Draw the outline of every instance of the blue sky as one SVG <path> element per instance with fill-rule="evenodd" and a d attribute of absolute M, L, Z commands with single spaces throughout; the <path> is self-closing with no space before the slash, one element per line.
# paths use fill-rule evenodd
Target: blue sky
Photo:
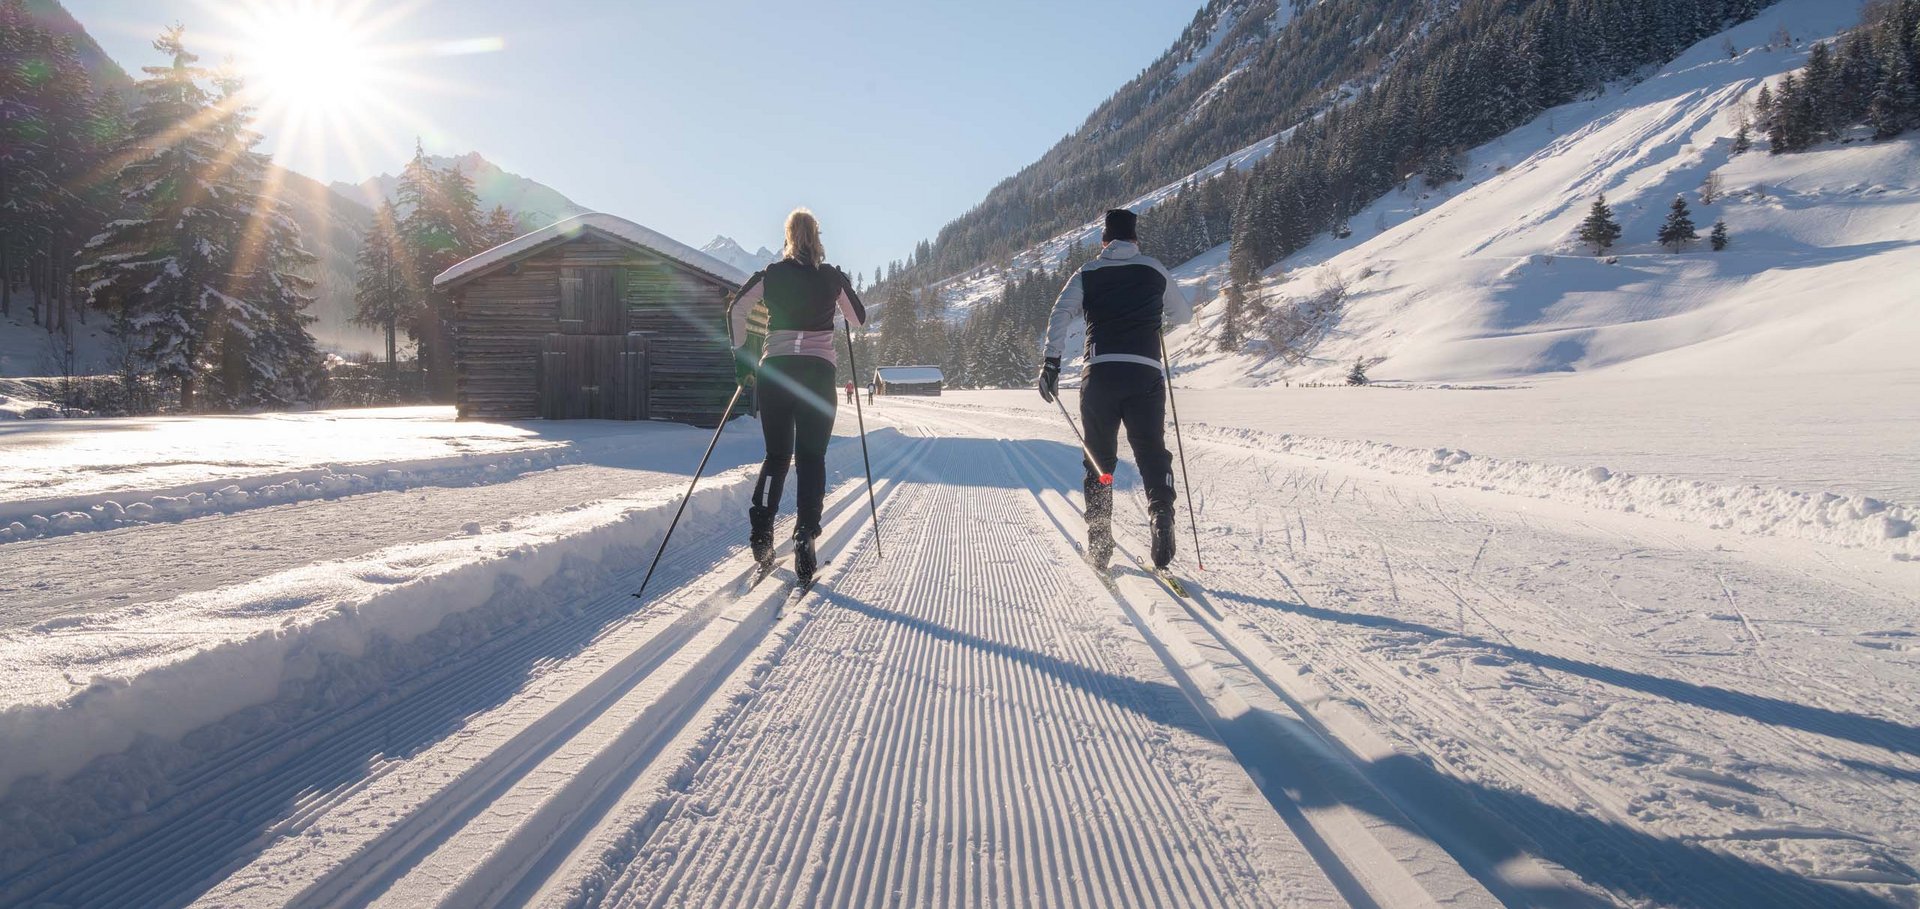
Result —
<path fill-rule="evenodd" d="M 132 70 L 155 61 L 149 42 L 165 22 L 183 22 L 210 61 L 245 51 L 260 26 L 242 23 L 233 10 L 254 6 L 256 24 L 298 4 L 320 8 L 323 16 L 371 18 L 404 10 L 364 29 L 366 43 L 398 49 L 382 67 L 396 74 L 369 88 L 383 105 L 356 104 L 358 124 L 306 133 L 288 163 L 322 180 L 354 180 L 399 167 L 418 133 L 435 154 L 476 150 L 502 166 L 552 186 L 584 205 L 626 216 L 697 245 L 722 232 L 749 246 L 777 244 L 780 220 L 793 205 L 809 205 L 823 218 L 831 259 L 864 271 L 904 254 L 1081 123 L 1094 106 L 1156 58 L 1191 19 L 1201 0 L 922 3 L 821 0 L 811 3 L 546 0 L 64 0 L 112 57 Z"/>

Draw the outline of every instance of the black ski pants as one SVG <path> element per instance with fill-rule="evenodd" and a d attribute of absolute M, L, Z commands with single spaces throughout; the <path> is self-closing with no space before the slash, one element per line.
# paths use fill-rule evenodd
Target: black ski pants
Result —
<path fill-rule="evenodd" d="M 757 397 L 767 453 L 753 499 L 754 506 L 777 512 L 790 466 L 797 462 L 799 473 L 797 491 L 797 530 L 819 531 L 825 485 L 825 462 L 836 414 L 835 364 L 817 356 L 794 355 L 769 357 L 762 362 L 757 379 Z"/>
<path fill-rule="evenodd" d="M 1087 470 L 1088 514 L 1089 521 L 1110 517 L 1111 490 L 1099 485 L 1100 474 L 1112 474 L 1118 461 L 1118 431 L 1124 426 L 1151 508 L 1171 511 L 1175 498 L 1172 455 L 1165 443 L 1166 389 L 1160 369 L 1142 364 L 1121 362 L 1096 364 L 1087 368 L 1082 383 L 1080 406 L 1087 450 L 1098 463 L 1083 463 Z"/>

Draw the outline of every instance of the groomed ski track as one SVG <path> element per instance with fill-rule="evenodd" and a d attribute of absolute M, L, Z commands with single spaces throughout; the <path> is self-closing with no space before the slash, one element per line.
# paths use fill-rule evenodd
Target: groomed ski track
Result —
<path fill-rule="evenodd" d="M 897 428 L 873 454 L 885 556 L 876 548 L 860 483 L 830 489 L 821 583 L 798 596 L 784 568 L 742 596 L 750 568 L 735 532 L 678 537 L 647 604 L 627 596 L 646 565 L 613 575 L 554 622 L 488 637 L 461 656 L 397 679 L 381 697 L 327 708 L 237 743 L 113 836 L 0 880 L 0 906 L 1376 906 L 1898 906 L 1913 900 L 1912 845 L 1844 827 L 1848 811 L 1897 830 L 1920 785 L 1920 735 L 1875 637 L 1822 643 L 1797 660 L 1776 644 L 1764 679 L 1751 661 L 1804 604 L 1851 597 L 1850 608 L 1892 615 L 1902 597 L 1841 573 L 1762 567 L 1661 524 L 1650 530 L 1509 510 L 1497 495 L 1415 496 L 1410 483 L 1188 438 L 1210 571 L 1177 562 L 1194 595 L 1178 599 L 1142 569 L 1144 515 L 1123 471 L 1118 552 L 1109 584 L 1079 559 L 1078 451 L 1062 424 L 947 404 L 888 401 L 875 417 Z M 1736 620 L 1643 606 L 1655 590 L 1709 582 Z M 1571 550 L 1590 563 L 1637 557 L 1639 576 L 1559 578 L 1536 567 Z M 1797 823 L 1702 824 L 1676 806 L 1696 795 L 1731 818 L 1768 818 L 1812 800 Z M 1654 644 L 1650 663 L 1624 645 L 1589 646 L 1618 628 Z M 842 443 L 832 455 L 838 476 L 857 476 L 858 450 Z M 1602 746 L 1638 749 L 1646 767 L 1616 768 Z M 1731 650 L 1704 639 L 1698 628 L 1730 629 Z M 1824 773 L 1817 795 L 1779 786 Z M 1797 874 L 1816 860 L 1860 873 Z M 1683 681 L 1666 661 L 1691 659 L 1699 671 Z"/>

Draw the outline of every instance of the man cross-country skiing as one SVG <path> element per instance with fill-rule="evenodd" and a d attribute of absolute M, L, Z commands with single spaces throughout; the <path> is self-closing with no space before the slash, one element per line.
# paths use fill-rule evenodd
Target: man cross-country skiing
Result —
<path fill-rule="evenodd" d="M 1110 561 L 1114 545 L 1111 527 L 1112 488 L 1100 480 L 1112 474 L 1117 462 L 1118 430 L 1124 426 L 1147 492 L 1152 532 L 1151 555 L 1156 568 L 1166 569 L 1175 554 L 1173 458 L 1165 443 L 1166 390 L 1161 338 L 1163 328 L 1191 321 L 1192 305 L 1163 264 L 1139 251 L 1136 214 L 1120 208 L 1107 212 L 1101 254 L 1081 268 L 1064 287 L 1052 310 L 1038 383 L 1041 396 L 1050 403 L 1056 399 L 1064 343 L 1076 318 L 1085 321 L 1087 366 L 1081 383 L 1080 410 L 1085 431 L 1086 509 L 1089 560 L 1103 570 Z"/>

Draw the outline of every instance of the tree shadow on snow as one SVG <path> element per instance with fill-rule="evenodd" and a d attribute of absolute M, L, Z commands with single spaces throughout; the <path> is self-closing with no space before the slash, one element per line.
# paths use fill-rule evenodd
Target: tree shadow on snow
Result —
<path fill-rule="evenodd" d="M 1215 588 L 1211 593 L 1223 599 L 1337 623 L 1375 628 L 1417 635 L 1434 640 L 1461 640 L 1500 656 L 1562 672 L 1771 725 L 1783 726 L 1912 755 L 1920 755 L 1920 728 L 1891 720 L 1851 713 L 1602 665 L 1463 635 L 1415 622 L 1367 613 L 1344 612 Z"/>

